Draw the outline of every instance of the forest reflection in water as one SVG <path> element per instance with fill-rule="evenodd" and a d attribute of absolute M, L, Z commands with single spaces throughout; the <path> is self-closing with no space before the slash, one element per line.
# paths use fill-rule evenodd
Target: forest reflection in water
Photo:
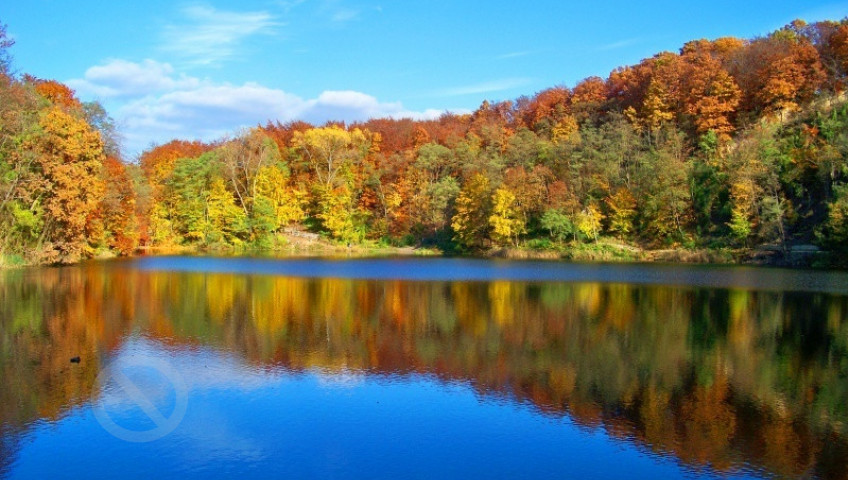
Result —
<path fill-rule="evenodd" d="M 14 461 L 19 439 L 35 422 L 59 420 L 75 407 L 92 403 L 99 369 L 130 339 L 144 338 L 177 349 L 209 347 L 234 355 L 257 368 L 295 372 L 315 370 L 340 375 L 427 375 L 444 381 L 469 383 L 481 396 L 529 405 L 539 414 L 566 418 L 661 455 L 672 455 L 688 467 L 721 472 L 752 471 L 784 477 L 848 478 L 848 296 L 830 293 L 597 283 L 502 281 L 425 281 L 310 278 L 224 273 L 147 271 L 118 267 L 107 262 L 74 267 L 0 272 L 0 476 Z M 85 360 L 76 368 L 67 362 L 77 354 Z"/>

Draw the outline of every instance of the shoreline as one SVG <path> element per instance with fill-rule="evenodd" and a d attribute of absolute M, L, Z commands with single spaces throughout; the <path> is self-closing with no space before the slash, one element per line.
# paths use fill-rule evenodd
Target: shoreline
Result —
<path fill-rule="evenodd" d="M 793 246 L 786 255 L 778 248 L 769 245 L 743 249 L 676 248 L 664 249 L 644 249 L 634 245 L 615 242 L 600 242 L 592 244 L 555 245 L 542 249 L 536 249 L 525 246 L 494 248 L 473 253 L 450 254 L 434 247 L 400 247 L 384 245 L 340 245 L 321 240 L 309 242 L 297 242 L 281 247 L 267 249 L 198 247 L 192 246 L 158 246 L 137 248 L 136 253 L 125 258 L 184 255 L 231 257 L 300 258 L 334 257 L 347 258 L 418 257 L 569 261 L 585 263 L 643 263 L 707 265 L 728 265 L 778 267 L 802 270 L 845 270 L 848 266 L 843 258 L 833 252 L 822 250 L 810 245 Z M 0 270 L 6 270 L 52 265 L 25 262 L 6 256 L 0 256 Z M 66 263 L 71 265 L 90 260 L 102 260 L 119 257 L 108 250 L 88 259 Z"/>

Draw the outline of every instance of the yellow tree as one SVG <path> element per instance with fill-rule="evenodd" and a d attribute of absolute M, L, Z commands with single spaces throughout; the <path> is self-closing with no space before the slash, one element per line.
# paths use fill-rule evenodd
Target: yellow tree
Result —
<path fill-rule="evenodd" d="M 483 246 L 489 225 L 488 217 L 491 206 L 490 181 L 485 175 L 478 173 L 471 177 L 463 187 L 456 201 L 456 213 L 453 217 L 451 225 L 455 233 L 455 240 L 467 248 L 479 248 Z"/>
<path fill-rule="evenodd" d="M 650 78 L 640 112 L 644 126 L 648 128 L 650 132 L 657 133 L 663 125 L 674 120 L 679 111 L 681 64 L 680 56 L 668 52 L 664 52 L 644 62 L 642 67 L 650 69 Z"/>
<path fill-rule="evenodd" d="M 518 236 L 526 232 L 525 227 L 525 221 L 522 216 L 517 204 L 516 197 L 511 191 L 505 188 L 498 188 L 495 192 L 492 198 L 492 214 L 489 218 L 489 224 L 491 228 L 491 235 L 492 239 L 496 244 L 503 245 L 508 243 L 515 244 Z"/>
<path fill-rule="evenodd" d="M 579 124 L 573 115 L 566 115 L 556 123 L 552 129 L 551 136 L 552 142 L 557 145 L 565 143 L 575 143 L 579 142 Z"/>
<path fill-rule="evenodd" d="M 93 253 L 90 244 L 100 243 L 100 238 L 89 238 L 89 224 L 104 192 L 104 183 L 100 176 L 104 159 L 103 147 L 100 135 L 83 120 L 54 107 L 42 113 L 39 120 L 42 133 L 33 139 L 30 148 L 37 152 L 42 173 L 47 180 L 47 187 L 43 195 L 43 203 L 47 216 L 41 240 L 45 242 L 46 261 L 73 261 Z"/>
<path fill-rule="evenodd" d="M 366 130 L 355 129 L 348 131 L 336 125 L 311 129 L 304 132 L 298 131 L 293 134 L 292 145 L 301 152 L 312 168 L 319 182 L 323 184 L 325 189 L 330 189 L 337 184 L 340 179 L 340 173 L 352 165 L 360 162 L 368 152 L 374 140 L 373 136 Z"/>
<path fill-rule="evenodd" d="M 746 171 L 742 173 L 731 183 L 730 190 L 730 196 L 732 203 L 731 221 L 728 225 L 734 237 L 744 242 L 751 234 L 755 223 L 756 203 L 761 194 L 761 190 L 752 177 L 751 173 Z"/>
<path fill-rule="evenodd" d="M 355 208 L 353 194 L 350 188 L 346 184 L 325 192 L 321 201 L 321 212 L 317 215 L 323 222 L 325 227 L 335 239 L 347 242 L 360 242 L 364 236 L 362 231 L 358 228 L 357 215 L 359 211 Z"/>
<path fill-rule="evenodd" d="M 593 241 L 597 239 L 601 230 L 603 217 L 602 212 L 595 206 L 590 204 L 581 212 L 578 215 L 576 224 L 581 233 Z"/>
<path fill-rule="evenodd" d="M 214 243 L 221 240 L 234 245 L 241 243 L 239 235 L 247 230 L 248 217 L 244 211 L 236 205 L 233 195 L 226 187 L 224 179 L 217 177 L 212 180 L 206 200 L 205 242 Z"/>
<path fill-rule="evenodd" d="M 156 245 L 171 245 L 177 242 L 176 234 L 166 203 L 157 202 L 152 205 L 148 214 L 148 234 L 151 241 Z"/>
<path fill-rule="evenodd" d="M 668 92 L 668 87 L 657 81 L 652 81 L 648 87 L 647 94 L 644 101 L 642 114 L 644 119 L 644 123 L 651 132 L 656 132 L 665 124 L 674 120 L 674 112 L 672 109 L 672 95 Z"/>
<path fill-rule="evenodd" d="M 278 231 L 292 223 L 299 222 L 305 218 L 305 213 L 303 209 L 303 192 L 292 187 L 289 183 L 287 172 L 275 165 L 269 165 L 261 168 L 257 176 L 257 196 L 267 199 L 273 209 L 274 217 L 274 230 Z"/>
<path fill-rule="evenodd" d="M 224 168 L 224 173 L 239 201 L 240 206 L 248 217 L 253 217 L 253 201 L 256 196 L 259 173 L 264 167 L 275 164 L 280 161 L 280 153 L 274 141 L 257 128 L 250 131 L 229 142 L 219 149 L 219 157 Z"/>
<path fill-rule="evenodd" d="M 635 217 L 637 204 L 636 200 L 631 193 L 626 187 L 621 187 L 612 195 L 605 200 L 610 212 L 609 219 L 609 230 L 624 236 L 628 235 L 633 229 L 633 221 Z"/>

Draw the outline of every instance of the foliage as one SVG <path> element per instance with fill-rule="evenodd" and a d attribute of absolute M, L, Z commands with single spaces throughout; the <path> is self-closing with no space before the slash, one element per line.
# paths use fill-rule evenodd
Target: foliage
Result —
<path fill-rule="evenodd" d="M 351 190 L 344 185 L 335 189 L 326 191 L 321 200 L 321 212 L 318 216 L 323 222 L 324 227 L 330 232 L 333 237 L 347 243 L 363 241 L 365 235 L 363 217 L 362 213 L 356 210 L 353 204 L 353 196 Z"/>
<path fill-rule="evenodd" d="M 295 132 L 292 141 L 292 146 L 301 152 L 312 168 L 318 180 L 328 188 L 335 186 L 340 180 L 340 174 L 361 160 L 371 147 L 372 139 L 362 131 L 358 129 L 348 131 L 336 125 L 326 127 L 310 129 L 304 132 Z"/>
<path fill-rule="evenodd" d="M 525 221 L 522 217 L 517 205 L 516 197 L 512 192 L 504 188 L 499 188 L 494 193 L 492 199 L 492 213 L 489 219 L 489 224 L 491 228 L 491 237 L 493 242 L 498 245 L 515 245 L 517 240 L 518 236 L 526 232 L 525 227 Z"/>
<path fill-rule="evenodd" d="M 629 190 L 623 187 L 617 190 L 615 194 L 606 199 L 606 204 L 610 210 L 609 219 L 609 230 L 621 236 L 627 236 L 633 231 L 634 227 L 633 221 L 635 217 L 637 202 Z"/>
<path fill-rule="evenodd" d="M 556 209 L 550 209 L 545 211 L 541 219 L 541 227 L 550 232 L 551 237 L 557 240 L 562 241 L 566 240 L 569 236 L 577 236 L 579 230 L 568 214 Z"/>
<path fill-rule="evenodd" d="M 834 247 L 845 250 L 848 245 L 848 184 L 841 184 L 834 186 L 834 199 L 828 206 L 828 217 L 822 228 L 820 235 L 827 243 Z"/>
<path fill-rule="evenodd" d="M 607 78 L 589 77 L 570 88 L 560 85 L 516 101 L 484 102 L 471 114 L 446 114 L 433 120 L 374 119 L 352 125 L 269 122 L 213 144 L 177 140 L 145 150 L 135 166 L 121 159 L 120 138 L 101 104 L 80 102 L 71 88 L 53 80 L 11 76 L 7 49 L 12 43 L 0 27 L 0 254 L 21 256 L 30 262 L 71 262 L 106 249 L 129 255 L 137 248 L 180 245 L 272 248 L 303 229 L 346 243 L 381 241 L 401 245 L 437 245 L 446 251 L 476 251 L 541 239 L 556 243 L 588 241 L 594 244 L 608 236 L 646 246 L 731 247 L 779 244 L 786 253 L 792 244 L 814 242 L 833 250 L 845 245 L 845 186 L 848 180 L 848 106 L 843 92 L 848 84 L 848 21 L 808 24 L 797 21 L 769 35 L 749 40 L 725 38 L 687 42 L 678 52 L 665 52 L 611 72 Z"/>
<path fill-rule="evenodd" d="M 303 209 L 303 192 L 296 189 L 289 184 L 289 180 L 286 170 L 277 165 L 271 165 L 261 168 L 257 176 L 257 197 L 268 204 L 272 211 L 272 231 L 278 231 L 291 224 L 302 221 L 306 215 Z"/>
<path fill-rule="evenodd" d="M 488 234 L 491 206 L 490 180 L 482 174 L 478 173 L 471 177 L 462 188 L 456 201 L 456 213 L 453 218 L 451 225 L 455 233 L 455 239 L 459 244 L 468 249 L 478 249 L 483 247 Z"/>
<path fill-rule="evenodd" d="M 585 209 L 578 214 L 576 225 L 579 231 L 586 237 L 593 241 L 597 239 L 601 231 L 601 223 L 603 219 L 603 215 L 597 207 L 593 205 L 588 205 Z"/>
<path fill-rule="evenodd" d="M 83 120 L 54 107 L 42 113 L 39 120 L 41 135 L 30 140 L 26 146 L 32 149 L 37 156 L 38 168 L 46 181 L 43 189 L 39 193 L 46 215 L 42 237 L 45 259 L 52 261 L 71 262 L 91 254 L 91 247 L 100 240 L 96 231 L 91 230 L 93 217 L 104 190 L 104 185 L 100 177 L 104 159 L 102 143 L 98 133 L 90 128 Z"/>

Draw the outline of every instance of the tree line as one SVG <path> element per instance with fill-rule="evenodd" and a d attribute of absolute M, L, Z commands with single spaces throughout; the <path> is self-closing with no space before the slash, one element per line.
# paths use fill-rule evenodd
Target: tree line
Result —
<path fill-rule="evenodd" d="M 8 55 L 3 54 L 0 81 L 0 252 L 32 262 L 69 262 L 105 251 L 130 254 L 139 246 L 275 248 L 285 244 L 287 228 L 305 229 L 347 244 L 433 245 L 449 252 L 468 253 L 506 247 L 553 249 L 605 240 L 656 248 L 746 248 L 768 243 L 786 251 L 793 243 L 814 243 L 832 251 L 844 250 L 848 240 L 848 106 L 844 93 L 848 76 L 848 19 L 807 24 L 799 20 L 768 35 L 751 39 L 725 38 L 687 42 L 677 53 L 663 52 L 634 65 L 618 68 L 605 78 L 589 77 L 570 87 L 558 86 L 513 101 L 485 102 L 471 114 L 445 114 L 436 120 L 376 119 L 350 125 L 334 122 L 319 127 L 302 122 L 270 122 L 211 143 L 177 140 L 145 150 L 134 164 L 123 161 L 111 120 L 97 103 L 80 103 L 72 90 L 57 82 L 10 74 Z M 3 33 L 0 52 L 12 45 Z"/>

